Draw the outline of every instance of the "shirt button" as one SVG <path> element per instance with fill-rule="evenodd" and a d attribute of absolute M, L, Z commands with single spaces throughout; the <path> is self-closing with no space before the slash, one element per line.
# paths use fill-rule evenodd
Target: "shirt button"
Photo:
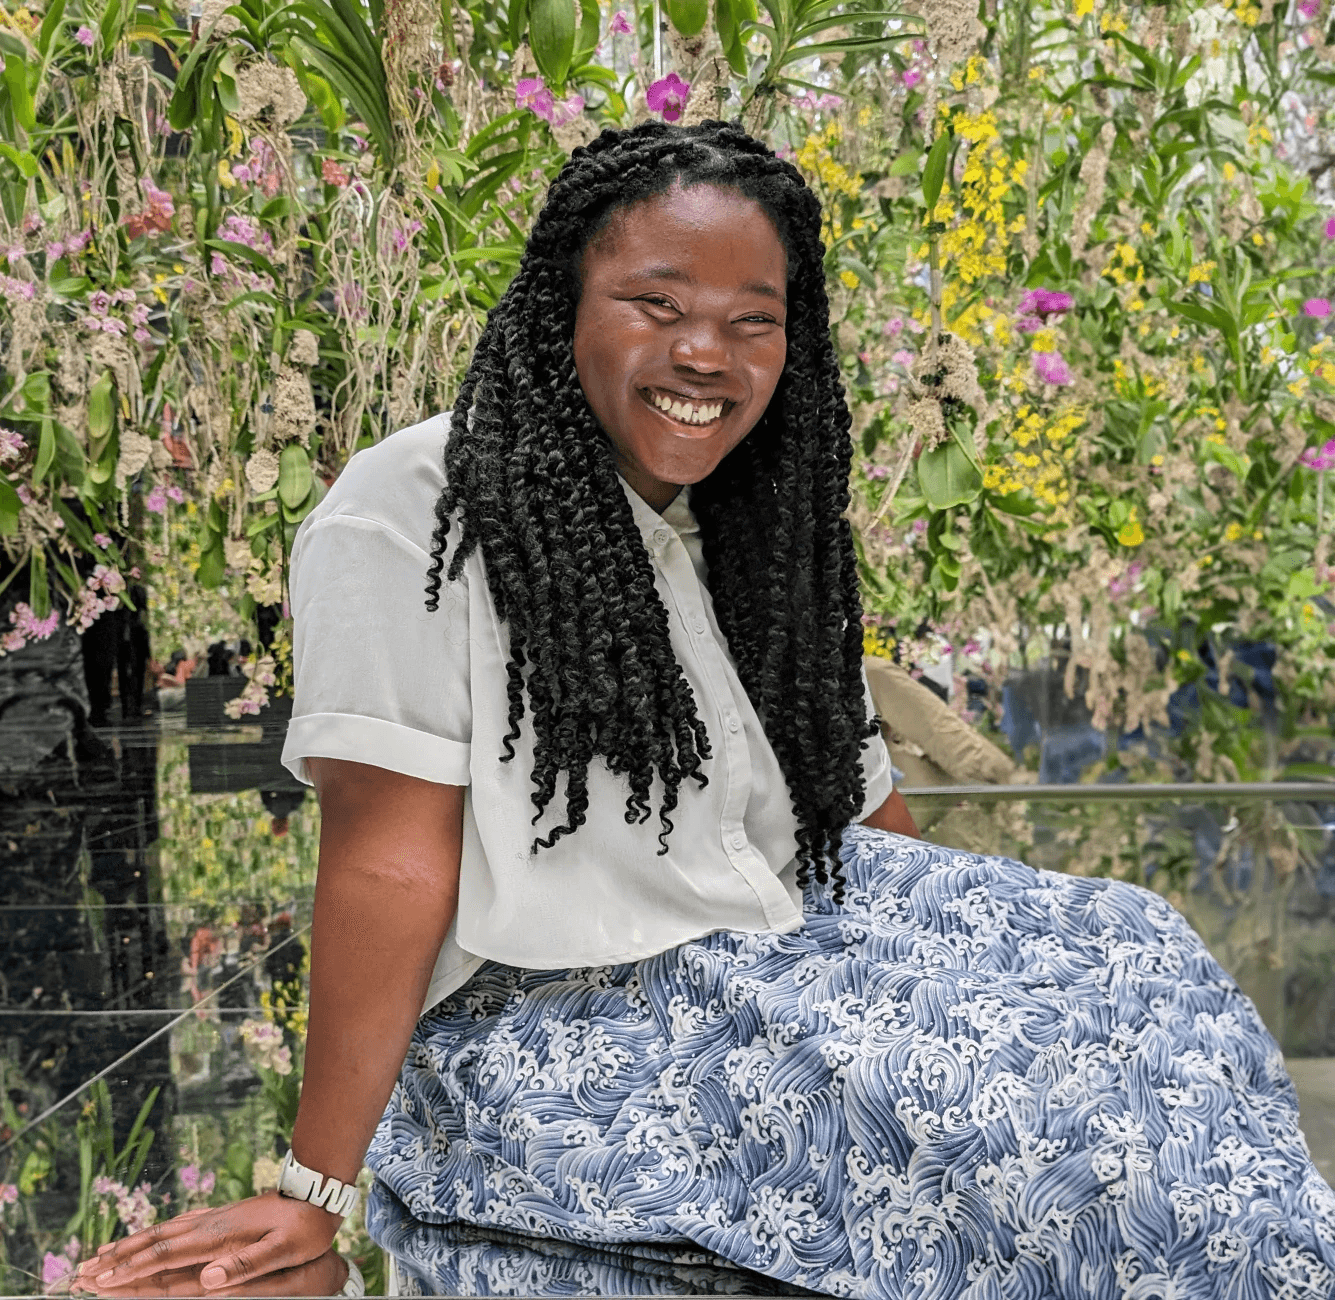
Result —
<path fill-rule="evenodd" d="M 670 531 L 665 527 L 658 527 L 653 534 L 653 540 L 656 546 L 661 547 L 665 547 L 670 539 Z"/>
<path fill-rule="evenodd" d="M 727 725 L 729 730 L 735 733 L 740 729 L 740 722 L 738 718 L 734 713 L 727 716 Z"/>
<path fill-rule="evenodd" d="M 706 626 L 705 622 L 702 618 L 696 617 L 693 621 L 693 628 L 698 635 L 703 635 L 706 631 Z"/>
<path fill-rule="evenodd" d="M 746 844 L 746 838 L 743 833 L 739 832 L 732 835 L 732 845 L 734 849 L 740 850 L 744 848 Z"/>

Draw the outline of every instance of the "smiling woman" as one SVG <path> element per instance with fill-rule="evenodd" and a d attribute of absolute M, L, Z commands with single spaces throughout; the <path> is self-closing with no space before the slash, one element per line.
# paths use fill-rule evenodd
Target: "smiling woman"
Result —
<path fill-rule="evenodd" d="M 663 195 L 618 211 L 584 253 L 574 340 L 575 365 L 592 410 L 612 442 L 621 475 L 650 506 L 662 511 L 682 487 L 705 479 L 752 429 L 768 406 L 783 370 L 787 351 L 785 328 L 787 257 L 777 232 L 758 204 L 730 190 L 703 184 L 685 190 L 679 185 Z"/>
<path fill-rule="evenodd" d="M 454 409 L 359 453 L 301 527 L 291 556 L 296 696 L 283 761 L 319 789 L 323 821 L 314 918 L 306 1076 L 282 1193 L 170 1221 L 114 1245 L 89 1273 L 102 1293 L 290 1294 L 343 1284 L 343 1262 L 328 1249 L 362 1159 L 375 1171 L 366 1222 L 409 1287 L 431 1286 L 412 1254 L 423 1224 L 461 1221 L 572 1242 L 686 1243 L 796 1287 L 879 1300 L 916 1296 L 1108 1296 L 1329 1295 L 1335 1278 L 1335 1199 L 1307 1158 L 1283 1061 L 1252 1007 L 1177 913 L 1155 895 L 1119 881 L 1066 877 L 918 842 L 869 709 L 848 505 L 849 419 L 831 345 L 818 205 L 796 172 L 734 126 L 608 132 L 573 156 L 552 187 L 513 283 L 487 323 Z"/>

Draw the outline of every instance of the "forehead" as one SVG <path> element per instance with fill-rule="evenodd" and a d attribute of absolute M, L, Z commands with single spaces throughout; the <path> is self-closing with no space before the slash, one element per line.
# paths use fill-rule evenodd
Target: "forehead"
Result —
<path fill-rule="evenodd" d="M 782 288 L 787 279 L 787 256 L 774 224 L 759 203 L 732 189 L 705 183 L 684 187 L 678 182 L 666 192 L 616 209 L 586 247 L 581 266 L 584 277 L 603 270 L 615 274 L 651 262 L 687 261 L 734 268 L 742 279 L 764 274 Z"/>

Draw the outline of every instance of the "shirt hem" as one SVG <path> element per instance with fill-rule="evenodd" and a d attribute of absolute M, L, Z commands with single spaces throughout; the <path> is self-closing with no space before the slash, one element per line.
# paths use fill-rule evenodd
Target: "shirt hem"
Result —
<path fill-rule="evenodd" d="M 626 964 L 640 961 L 660 955 L 684 944 L 694 942 L 715 933 L 725 932 L 747 934 L 794 933 L 803 927 L 806 917 L 793 908 L 793 914 L 784 924 L 765 924 L 753 926 L 711 926 L 703 930 L 689 932 L 664 945 L 633 948 L 618 953 L 582 955 L 572 958 L 563 956 L 553 960 L 537 960 L 527 954 L 520 960 L 496 953 L 480 955 L 474 947 L 464 949 L 486 960 L 524 970 L 562 970 Z M 461 938 L 460 947 L 465 948 Z"/>

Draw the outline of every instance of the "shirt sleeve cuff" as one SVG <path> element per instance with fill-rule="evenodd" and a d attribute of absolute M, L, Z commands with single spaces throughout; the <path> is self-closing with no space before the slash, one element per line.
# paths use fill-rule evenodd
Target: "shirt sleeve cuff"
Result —
<path fill-rule="evenodd" d="M 867 755 L 868 767 L 866 774 L 866 795 L 863 808 L 857 820 L 861 821 L 879 809 L 894 789 L 894 775 L 887 748 L 880 736 L 872 737 L 871 748 L 873 752 Z"/>
<path fill-rule="evenodd" d="M 305 763 L 307 757 L 324 757 L 363 763 L 440 784 L 466 786 L 470 784 L 470 745 L 375 718 L 345 713 L 317 713 L 295 717 L 290 721 L 281 758 L 282 763 L 301 783 L 313 784 Z"/>

